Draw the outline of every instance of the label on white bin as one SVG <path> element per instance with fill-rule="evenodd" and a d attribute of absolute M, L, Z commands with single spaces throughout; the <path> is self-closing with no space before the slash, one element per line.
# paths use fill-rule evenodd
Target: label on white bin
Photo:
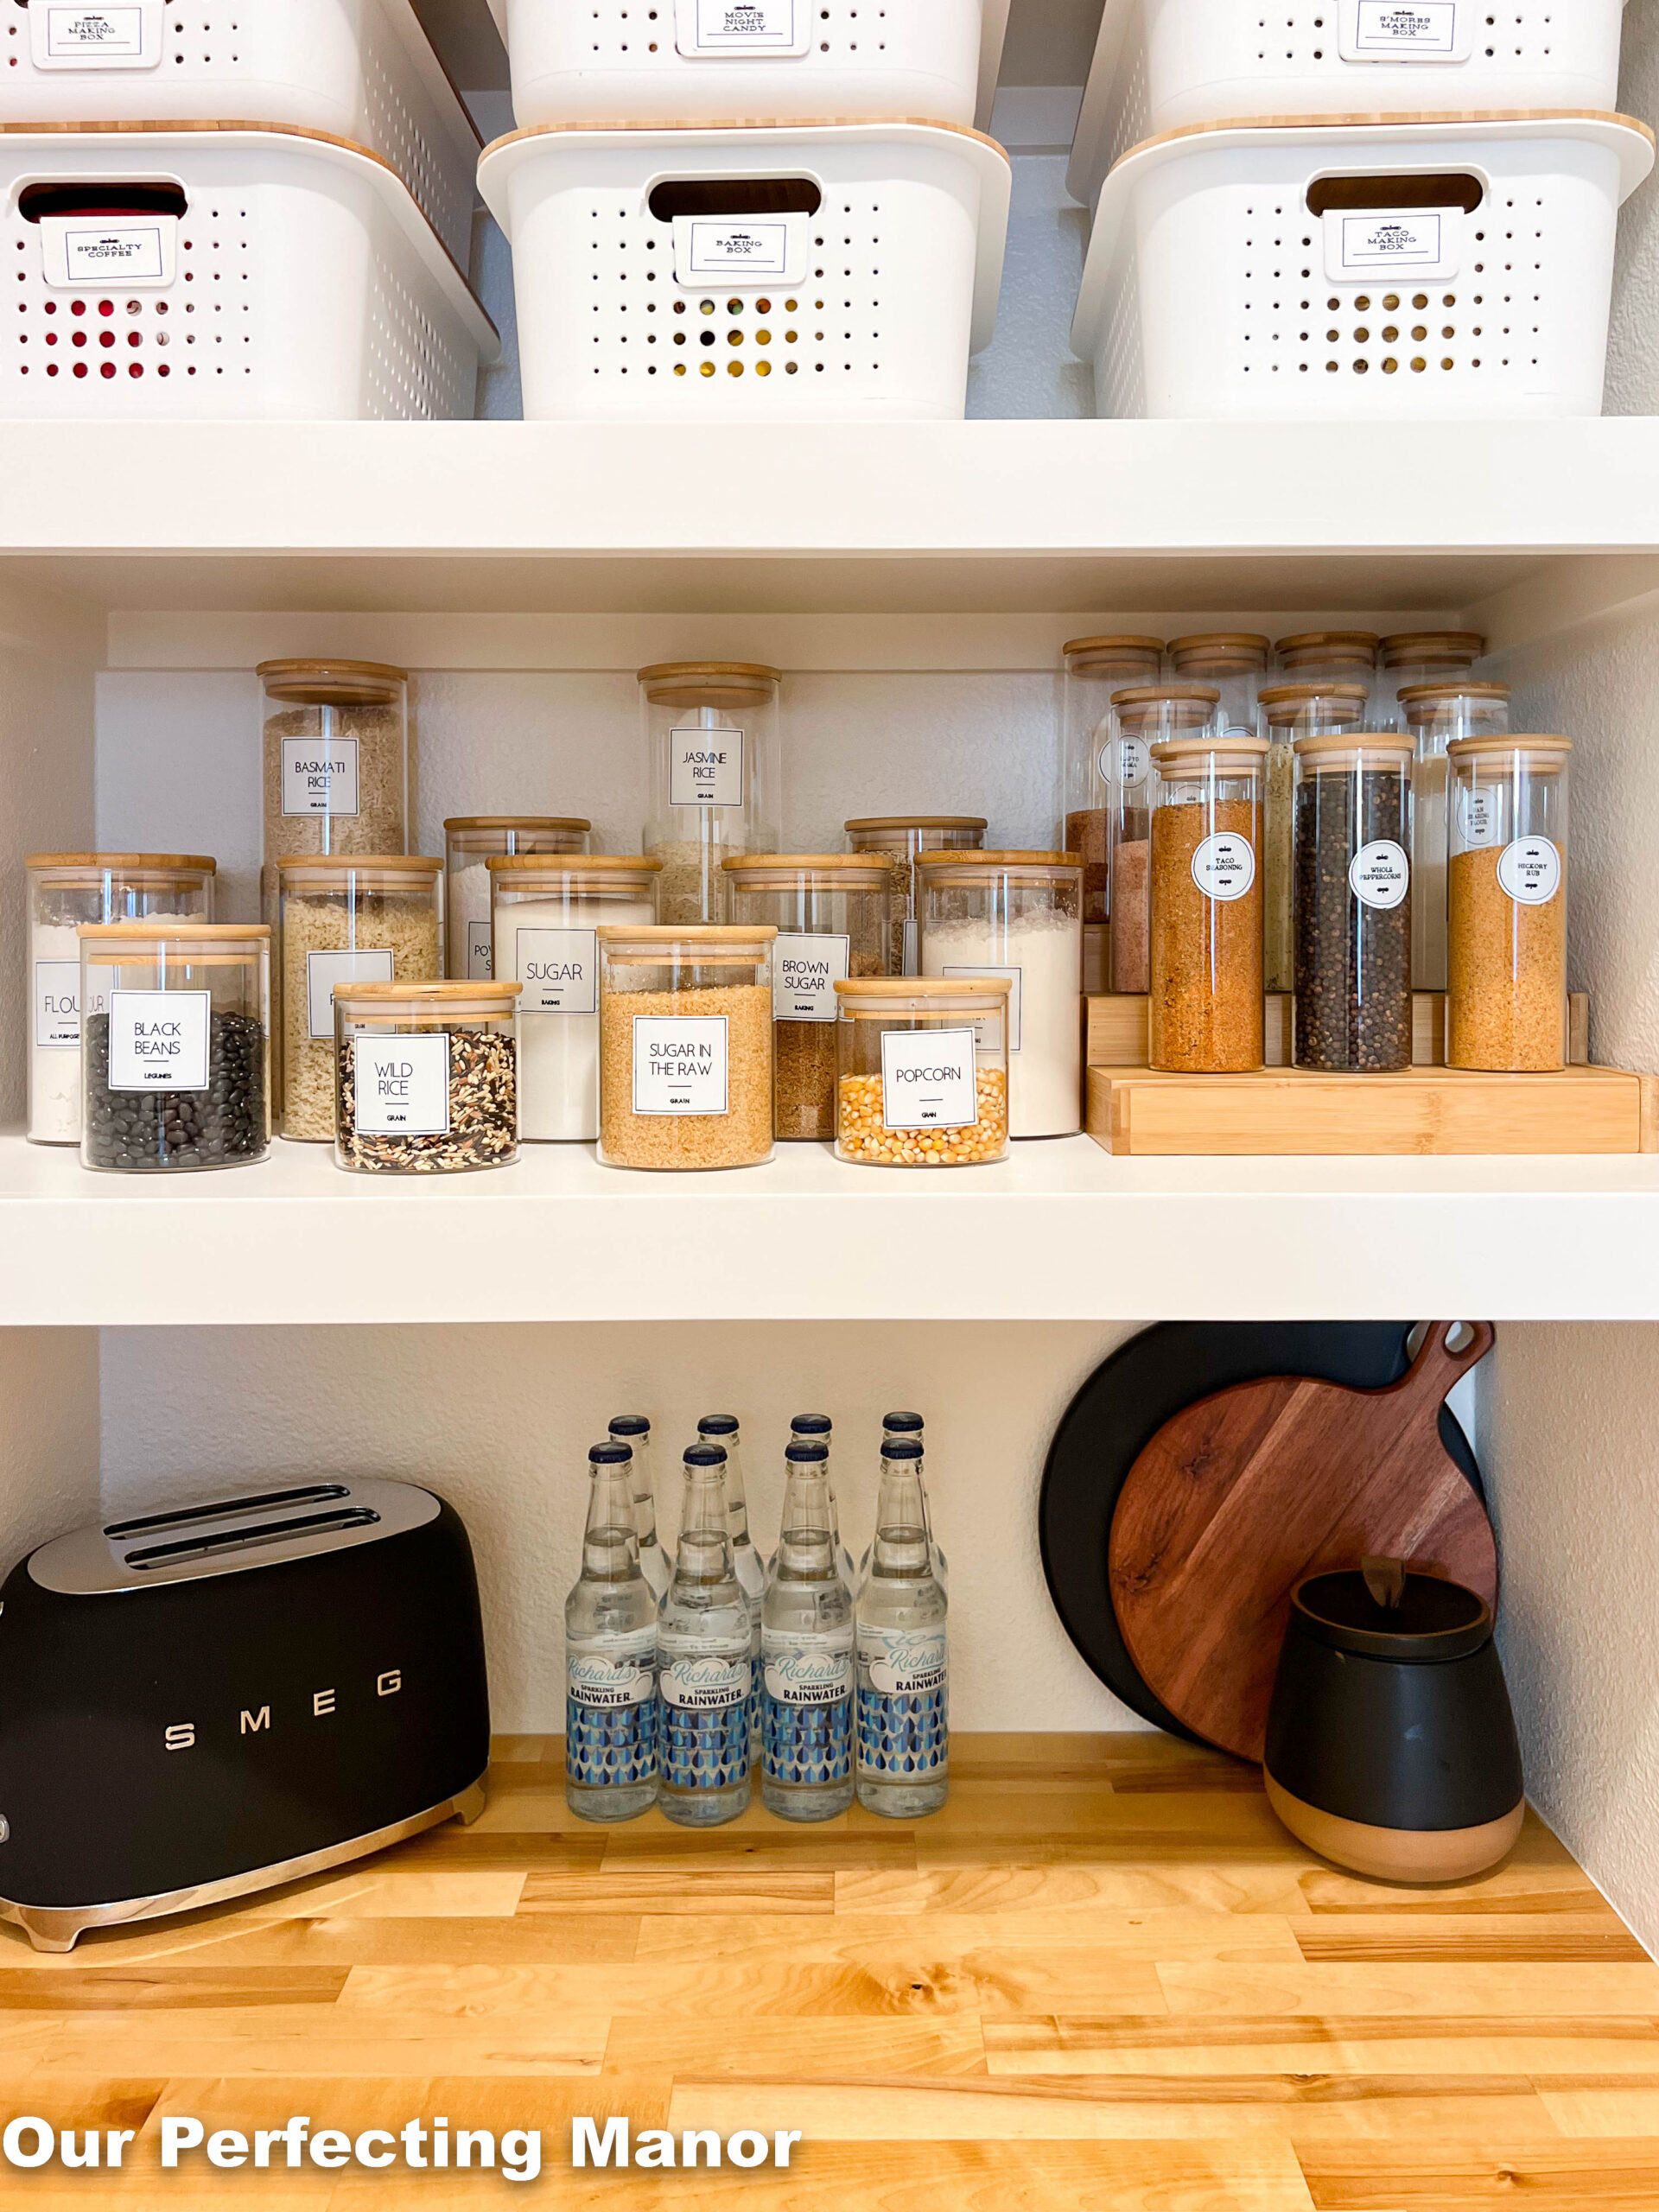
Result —
<path fill-rule="evenodd" d="M 787 57 L 805 54 L 810 39 L 810 11 L 807 0 L 676 0 L 676 43 L 681 54 L 689 58 L 762 56 Z"/>
<path fill-rule="evenodd" d="M 639 1115 L 677 1116 L 724 1116 L 728 1110 L 728 1023 L 726 1016 L 638 1016 L 633 1019 L 633 1111 Z"/>
<path fill-rule="evenodd" d="M 51 70 L 134 69 L 156 67 L 161 60 L 163 20 L 162 0 L 105 0 L 105 4 L 73 4 L 73 0 L 29 0 L 30 58 L 35 68 Z"/>
<path fill-rule="evenodd" d="M 972 1126 L 977 1121 L 976 1032 L 969 1028 L 913 1032 L 888 1031 L 881 1038 L 884 1127 L 889 1129 L 956 1128 Z"/>
<path fill-rule="evenodd" d="M 798 282 L 805 254 L 796 246 L 797 236 L 804 233 L 804 218 L 785 215 L 760 217 L 674 218 L 675 276 L 682 286 L 783 283 Z"/>
<path fill-rule="evenodd" d="M 1560 887 L 1562 872 L 1560 851 L 1550 839 L 1541 837 L 1527 837 L 1510 842 L 1498 859 L 1497 874 L 1500 886 L 1515 903 L 1528 906 L 1541 906 L 1551 902 Z"/>
<path fill-rule="evenodd" d="M 1396 909 L 1408 897 L 1409 887 L 1409 861 L 1405 851 L 1396 842 L 1383 840 L 1368 843 L 1357 852 L 1349 868 L 1349 884 L 1353 895 L 1365 906 L 1381 910 Z"/>
<path fill-rule="evenodd" d="M 115 1092 L 137 1092 L 160 1090 L 204 1090 L 208 1082 L 211 996 L 207 991 L 115 991 L 110 995 L 108 1088 Z"/>
<path fill-rule="evenodd" d="M 1255 872 L 1255 856 L 1249 839 L 1236 833 L 1218 833 L 1204 839 L 1195 849 L 1190 867 L 1194 884 L 1207 899 L 1225 904 L 1244 896 L 1253 886 Z"/>
<path fill-rule="evenodd" d="M 1471 59 L 1475 0 L 1339 0 L 1339 55 L 1343 60 L 1393 62 L 1460 62 Z"/>
<path fill-rule="evenodd" d="M 353 1038 L 353 1064 L 356 1090 L 353 1123 L 356 1134 L 404 1136 L 444 1135 L 449 1131 L 449 1038 L 447 1033 L 373 1035 L 359 1031 Z"/>
<path fill-rule="evenodd" d="M 1323 216 L 1325 274 L 1331 283 L 1386 279 L 1445 281 L 1458 276 L 1462 260 L 1465 215 L 1460 207 L 1442 207 L 1398 210 L 1328 208 Z"/>

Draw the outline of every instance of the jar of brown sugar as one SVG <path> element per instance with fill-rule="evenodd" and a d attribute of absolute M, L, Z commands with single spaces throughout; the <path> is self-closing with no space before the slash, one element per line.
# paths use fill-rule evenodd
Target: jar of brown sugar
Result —
<path fill-rule="evenodd" d="M 1216 685 L 1183 684 L 1133 686 L 1114 695 L 1112 704 L 1117 724 L 1113 758 L 1117 779 L 1109 791 L 1108 842 L 1113 904 L 1109 982 L 1114 994 L 1145 994 L 1148 988 L 1153 749 L 1161 742 L 1176 741 L 1209 731 L 1217 721 L 1222 695 Z"/>
<path fill-rule="evenodd" d="M 601 1056 L 599 1158 L 607 1164 L 624 1167 L 696 1170 L 751 1166 L 772 1154 L 773 1045 L 772 956 L 777 931 L 772 925 L 618 926 L 599 926 Z"/>
<path fill-rule="evenodd" d="M 1442 992 L 1446 987 L 1448 749 L 1452 742 L 1468 736 L 1500 736 L 1509 733 L 1510 691 L 1505 684 L 1478 683 L 1464 676 L 1452 680 L 1409 684 L 1399 693 L 1399 705 L 1414 746 L 1413 777 L 1413 978 L 1415 989 Z"/>
<path fill-rule="evenodd" d="M 836 984 L 839 1004 L 836 1156 L 851 1163 L 888 1167 L 963 1166 L 1000 1160 L 1008 1151 L 1008 1014 L 1010 977 L 912 978 Z"/>
<path fill-rule="evenodd" d="M 1118 732 L 1111 702 L 1114 693 L 1134 686 L 1156 684 L 1162 670 L 1164 648 L 1160 639 L 1138 634 L 1077 639 L 1065 645 L 1064 785 L 1061 831 L 1062 848 L 1079 853 L 1084 870 L 1084 923 L 1103 924 L 1109 920 L 1109 821 L 1120 781 L 1116 742 Z"/>
<path fill-rule="evenodd" d="M 1570 740 L 1559 735 L 1526 735 L 1460 739 L 1449 747 L 1452 781 L 1448 824 L 1448 973 L 1446 1060 L 1452 1067 L 1501 1071 L 1541 1071 L 1560 1069 L 1565 1063 L 1567 1033 L 1567 910 Z"/>
<path fill-rule="evenodd" d="M 1152 749 L 1157 775 L 1151 826 L 1149 1065 L 1178 1072 L 1234 1072 L 1259 1068 L 1264 1057 L 1261 838 L 1266 738 L 1207 731 L 1193 740 L 1172 740 Z"/>
<path fill-rule="evenodd" d="M 770 924 L 777 929 L 772 966 L 775 1135 L 779 1141 L 830 1140 L 835 1133 L 836 1065 L 836 982 L 886 976 L 892 949 L 889 910 L 892 874 L 883 858 L 846 855 L 739 856 L 726 861 L 732 921 L 736 925 Z"/>
<path fill-rule="evenodd" d="M 988 823 L 986 817 L 938 815 L 914 815 L 855 818 L 844 823 L 849 853 L 882 857 L 891 871 L 890 923 L 893 942 L 888 973 L 912 976 L 918 970 L 918 887 L 914 865 L 925 852 L 982 849 Z"/>

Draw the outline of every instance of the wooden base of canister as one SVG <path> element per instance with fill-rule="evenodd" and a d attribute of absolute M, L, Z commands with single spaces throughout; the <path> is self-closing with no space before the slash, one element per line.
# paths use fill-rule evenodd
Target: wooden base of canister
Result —
<path fill-rule="evenodd" d="M 1525 1814 L 1524 1799 L 1503 1818 L 1472 1827 L 1443 1831 L 1400 1830 L 1363 1824 L 1332 1815 L 1300 1801 L 1280 1786 L 1270 1774 L 1263 1774 L 1268 1802 L 1280 1820 L 1298 1840 L 1343 1868 L 1375 1879 L 1404 1885 L 1433 1885 L 1464 1881 L 1490 1870 L 1509 1853 L 1519 1836 Z"/>

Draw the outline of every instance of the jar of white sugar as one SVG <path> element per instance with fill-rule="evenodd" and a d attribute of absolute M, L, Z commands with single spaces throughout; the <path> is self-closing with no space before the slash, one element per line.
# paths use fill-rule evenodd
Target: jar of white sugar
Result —
<path fill-rule="evenodd" d="M 494 856 L 586 854 L 592 824 L 587 818 L 486 816 L 445 820 L 446 927 L 447 971 L 451 979 L 488 980 L 493 975 L 491 896 L 488 862 Z"/>
<path fill-rule="evenodd" d="M 492 856 L 487 864 L 493 916 L 494 973 L 524 986 L 518 1002 L 518 1107 L 520 1140 L 530 1141 L 591 1141 L 598 1138 L 600 1035 L 597 928 L 603 924 L 652 925 L 657 918 L 657 892 L 663 863 L 653 858 L 598 855 L 561 857 L 521 855 Z"/>
<path fill-rule="evenodd" d="M 81 1019 L 79 925 L 165 918 L 212 920 L 215 861 L 210 857 L 175 854 L 59 853 L 32 855 L 26 860 L 30 1039 L 28 1084 L 28 1136 L 34 1142 L 76 1144 L 81 1135 Z"/>
<path fill-rule="evenodd" d="M 1077 854 L 1037 851 L 932 853 L 918 859 L 922 975 L 947 979 L 1007 977 L 1010 984 L 1007 1014 L 1008 1132 L 1013 1139 L 1075 1134 L 1081 1129 L 1082 861 Z"/>

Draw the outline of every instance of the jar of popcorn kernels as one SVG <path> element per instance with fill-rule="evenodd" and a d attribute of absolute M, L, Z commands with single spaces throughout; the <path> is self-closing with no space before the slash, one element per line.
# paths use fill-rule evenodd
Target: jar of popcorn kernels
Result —
<path fill-rule="evenodd" d="M 1005 976 L 866 979 L 838 982 L 836 1157 L 858 1164 L 893 1167 L 965 1166 L 1001 1160 L 1008 1152 L 1008 1004 L 1012 980 Z"/>

